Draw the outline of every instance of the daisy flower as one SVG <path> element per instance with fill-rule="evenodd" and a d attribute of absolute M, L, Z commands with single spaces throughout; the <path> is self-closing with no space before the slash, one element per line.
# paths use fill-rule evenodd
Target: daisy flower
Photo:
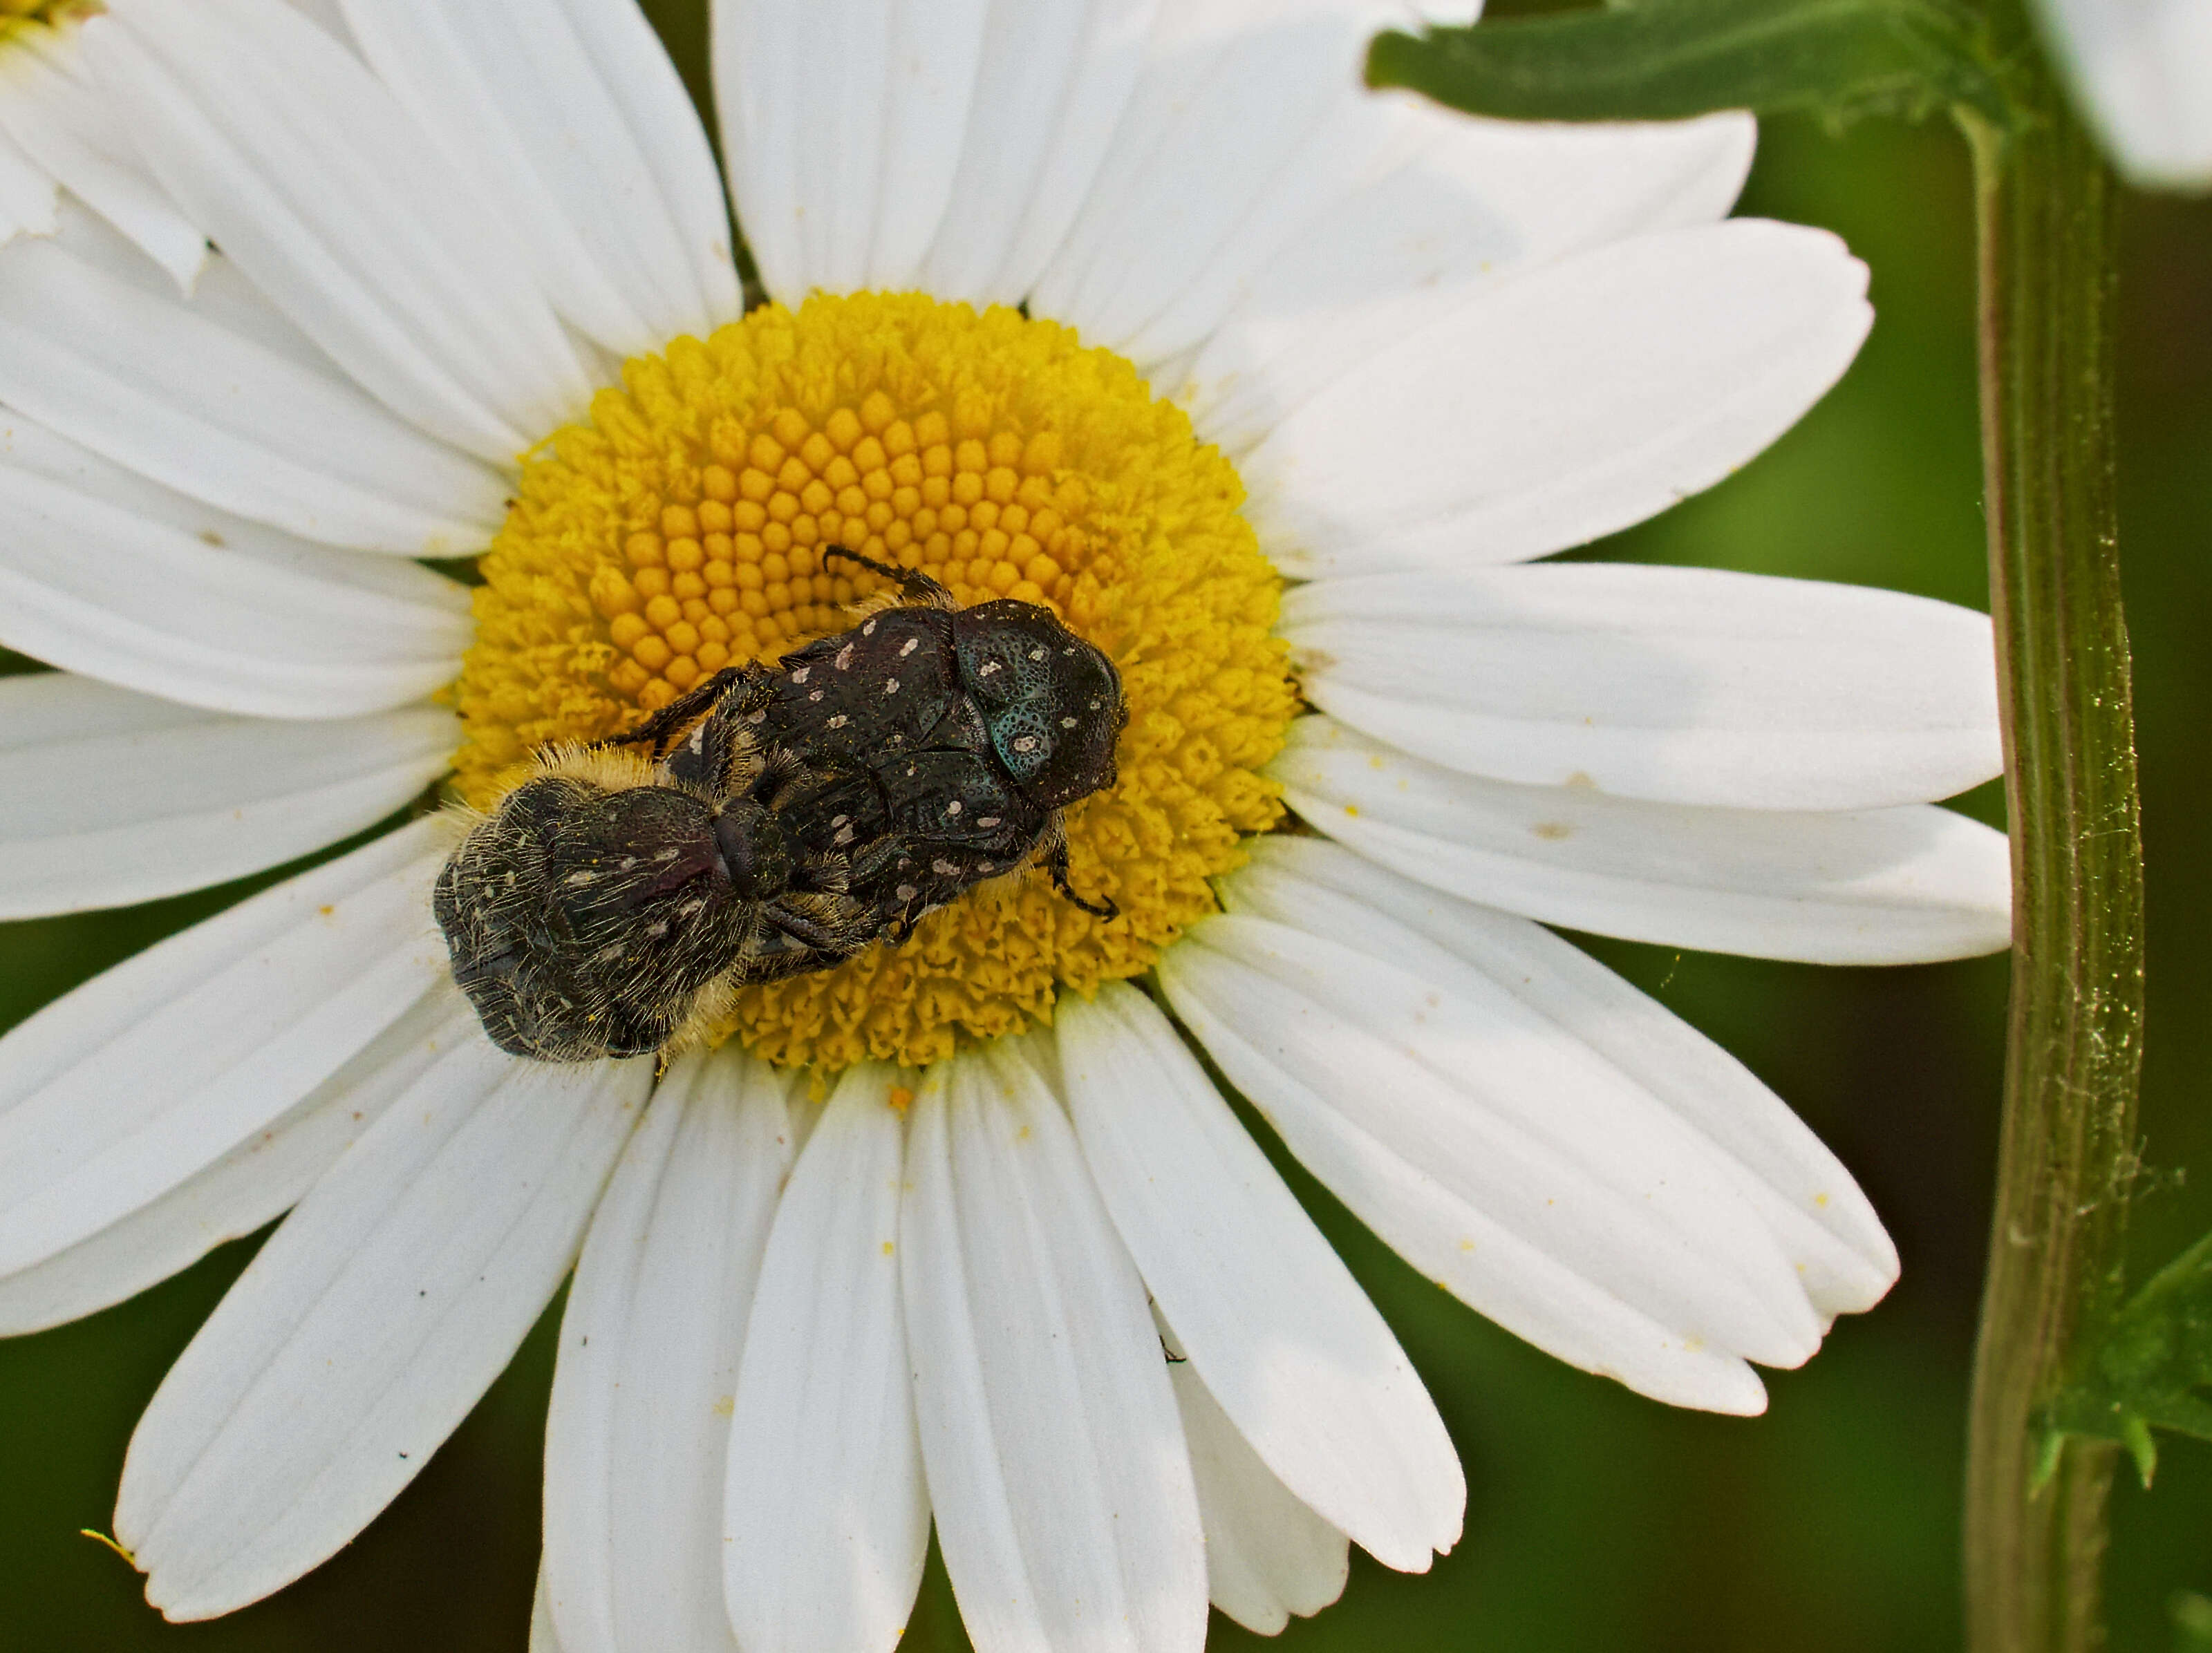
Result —
<path fill-rule="evenodd" d="M 1996 948 L 2008 929 L 2004 839 L 1932 804 L 1998 769 L 1990 631 L 1981 615 L 1891 593 L 1704 571 L 1534 561 L 1644 518 L 1747 462 L 1844 372 L 1869 324 L 1863 269 L 1826 233 L 1726 217 L 1752 154 L 1748 119 L 1568 130 L 1472 121 L 1358 88 L 1363 44 L 1395 10 L 1363 3 L 724 0 L 713 52 L 732 200 L 772 303 L 743 315 L 720 179 L 673 70 L 629 0 L 343 0 L 329 30 L 273 0 L 111 0 L 80 49 L 144 167 L 216 247 L 190 296 L 88 212 L 0 251 L 0 639 L 62 669 L 0 683 L 0 899 L 13 915 L 137 901 L 272 865 L 386 819 L 439 778 L 482 807 L 543 742 L 615 733 L 717 669 L 837 630 L 880 583 L 823 561 L 834 542 L 986 596 L 1046 603 L 1119 663 L 1130 709 L 1115 785 L 1069 814 L 1073 885 L 1119 904 L 1104 922 L 1028 874 L 979 887 L 899 946 L 740 994 L 720 1048 L 678 1059 L 551 1065 L 501 1055 L 453 987 L 427 899 L 451 834 L 420 820 L 246 900 L 76 990 L 0 1040 L 0 1326 L 27 1331 L 111 1304 L 290 1209 L 155 1395 L 129 1450 L 115 1528 L 171 1617 L 216 1615 L 281 1588 L 345 1545 L 407 1483 L 498 1372 L 573 1264 L 548 1433 L 540 1647 L 890 1649 L 908 1614 L 932 1524 L 978 1647 L 1195 1648 L 1209 1603 L 1263 1632 L 1334 1599 L 1351 1544 L 1413 1571 L 1459 1537 L 1465 1489 L 1446 1431 L 1395 1340 L 1217 1089 L 1217 1069 L 1351 1211 L 1462 1301 L 1559 1357 L 1673 1404 L 1756 1413 L 1759 1365 L 1794 1366 L 1894 1279 L 1895 1251 L 1849 1174 L 1746 1069 L 1543 925 L 1789 960 L 1896 963 Z M 423 562 L 483 553 L 473 591 Z"/>
<path fill-rule="evenodd" d="M 58 230 L 63 190 L 105 218 L 188 288 L 207 253 L 205 239 L 160 187 L 120 130 L 81 54 L 81 24 L 100 9 L 99 0 L 0 0 L 0 247 L 21 234 L 52 235 Z"/>
<path fill-rule="evenodd" d="M 2132 181 L 2145 187 L 2199 191 L 2212 187 L 2212 9 L 2199 0 L 2038 0 L 2053 57 L 2071 82 L 2090 124 L 2102 138 L 2118 169 Z"/>

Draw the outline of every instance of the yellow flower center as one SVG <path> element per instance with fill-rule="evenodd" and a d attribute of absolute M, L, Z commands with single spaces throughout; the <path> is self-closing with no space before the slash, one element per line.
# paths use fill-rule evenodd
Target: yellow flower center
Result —
<path fill-rule="evenodd" d="M 0 0 L 0 45 L 21 29 L 38 27 L 57 27 L 64 22 L 97 14 L 105 9 L 100 0 Z"/>
<path fill-rule="evenodd" d="M 1057 992 L 1141 973 L 1183 927 L 1214 908 L 1207 880 L 1239 864 L 1241 839 L 1278 823 L 1279 788 L 1263 776 L 1296 708 L 1282 645 L 1273 638 L 1281 582 L 1258 549 L 1233 468 L 1120 358 L 1050 323 L 910 295 L 864 294 L 757 310 L 740 322 L 625 364 L 623 389 L 600 391 L 586 421 L 559 430 L 527 462 L 507 523 L 482 564 L 476 640 L 453 693 L 467 736 L 456 760 L 461 795 L 478 808 L 495 804 L 536 747 L 616 734 L 726 663 L 775 659 L 799 643 L 858 623 L 850 604 L 878 595 L 886 582 L 821 555 L 833 543 L 933 575 L 964 605 L 1007 596 L 1046 606 L 1117 662 L 1129 707 L 1115 785 L 1066 812 L 1071 884 L 1089 899 L 1111 898 L 1121 916 L 1103 922 L 1063 899 L 1036 869 L 984 883 L 924 920 L 903 945 L 879 944 L 830 969 L 742 990 L 725 1033 L 769 1060 L 831 1072 L 872 1057 L 918 1066 L 949 1056 L 962 1039 L 997 1037 L 1048 1020 Z"/>

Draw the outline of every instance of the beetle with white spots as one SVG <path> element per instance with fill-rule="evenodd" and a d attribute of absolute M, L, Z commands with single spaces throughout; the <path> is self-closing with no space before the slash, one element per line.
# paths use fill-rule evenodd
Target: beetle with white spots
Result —
<path fill-rule="evenodd" d="M 988 880 L 1037 866 L 1063 897 L 1102 921 L 1116 917 L 1111 899 L 1089 899 L 1069 887 L 1062 811 L 1115 782 L 1115 745 L 1127 716 L 1115 663 L 1043 608 L 1007 598 L 961 609 L 934 580 L 831 547 L 824 558 L 845 558 L 898 584 L 905 602 L 769 663 L 726 669 L 607 743 L 541 750 L 533 773 L 471 827 L 439 879 L 434 905 L 459 981 L 494 1041 L 512 1053 L 555 1062 L 673 1051 L 723 1027 L 737 990 L 746 984 L 829 968 L 872 944 L 902 942 L 922 917 Z M 809 685 L 824 663 L 835 675 Z"/>

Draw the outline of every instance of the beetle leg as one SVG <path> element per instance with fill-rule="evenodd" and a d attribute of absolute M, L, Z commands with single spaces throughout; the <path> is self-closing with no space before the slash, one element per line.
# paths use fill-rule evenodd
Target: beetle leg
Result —
<path fill-rule="evenodd" d="M 665 740 L 700 711 L 714 704 L 744 673 L 744 668 L 728 666 L 672 700 L 630 730 L 591 743 L 598 747 L 650 742 L 654 758 L 660 757 Z"/>
<path fill-rule="evenodd" d="M 735 978 L 739 984 L 774 982 L 821 969 L 826 960 L 811 948 L 802 944 L 775 954 L 753 957 L 741 963 Z"/>
<path fill-rule="evenodd" d="M 665 757 L 671 777 L 681 784 L 699 787 L 718 795 L 744 782 L 745 773 L 732 775 L 732 763 L 742 752 L 750 754 L 756 745 L 743 722 L 747 696 L 726 692 L 719 701 Z M 724 676 L 743 669 L 726 669 Z"/>
<path fill-rule="evenodd" d="M 771 809 L 781 809 L 791 802 L 794 793 L 817 778 L 794 750 L 779 746 L 768 748 L 760 762 L 759 769 L 743 787 L 743 795 Z"/>
<path fill-rule="evenodd" d="M 1043 864 L 1056 892 L 1072 904 L 1101 919 L 1110 920 L 1119 917 L 1118 905 L 1109 898 L 1096 903 L 1077 893 L 1068 882 L 1068 854 L 1065 834 L 1056 833 L 1043 857 Z"/>
<path fill-rule="evenodd" d="M 911 603 L 950 610 L 957 607 L 950 591 L 937 581 L 917 570 L 910 570 L 866 557 L 841 545 L 833 544 L 825 548 L 821 554 L 825 564 L 832 558 L 842 558 L 896 583 Z"/>
<path fill-rule="evenodd" d="M 860 846 L 849 860 L 848 875 L 850 882 L 866 883 L 885 875 L 907 848 L 905 840 L 894 835 L 886 834 Z"/>
<path fill-rule="evenodd" d="M 763 908 L 763 916 L 774 929 L 813 951 L 837 959 L 849 950 L 837 929 L 772 901 Z"/>

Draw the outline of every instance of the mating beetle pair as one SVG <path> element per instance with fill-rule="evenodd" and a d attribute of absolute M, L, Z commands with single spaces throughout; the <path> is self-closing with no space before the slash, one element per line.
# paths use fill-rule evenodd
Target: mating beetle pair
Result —
<path fill-rule="evenodd" d="M 718 1019 L 742 985 L 830 967 L 878 940 L 902 941 L 921 917 L 977 884 L 1040 862 L 1063 897 L 1103 918 L 1116 911 L 1069 887 L 1061 811 L 1115 781 L 1115 744 L 1127 716 L 1114 663 L 1040 606 L 1006 598 L 962 610 L 936 581 L 832 545 L 824 552 L 897 581 L 904 601 L 777 661 L 720 670 L 625 734 L 592 746 L 546 748 L 532 775 L 471 827 L 437 880 L 433 905 L 460 984 L 495 1043 L 513 1054 L 560 1062 L 679 1047 Z"/>

